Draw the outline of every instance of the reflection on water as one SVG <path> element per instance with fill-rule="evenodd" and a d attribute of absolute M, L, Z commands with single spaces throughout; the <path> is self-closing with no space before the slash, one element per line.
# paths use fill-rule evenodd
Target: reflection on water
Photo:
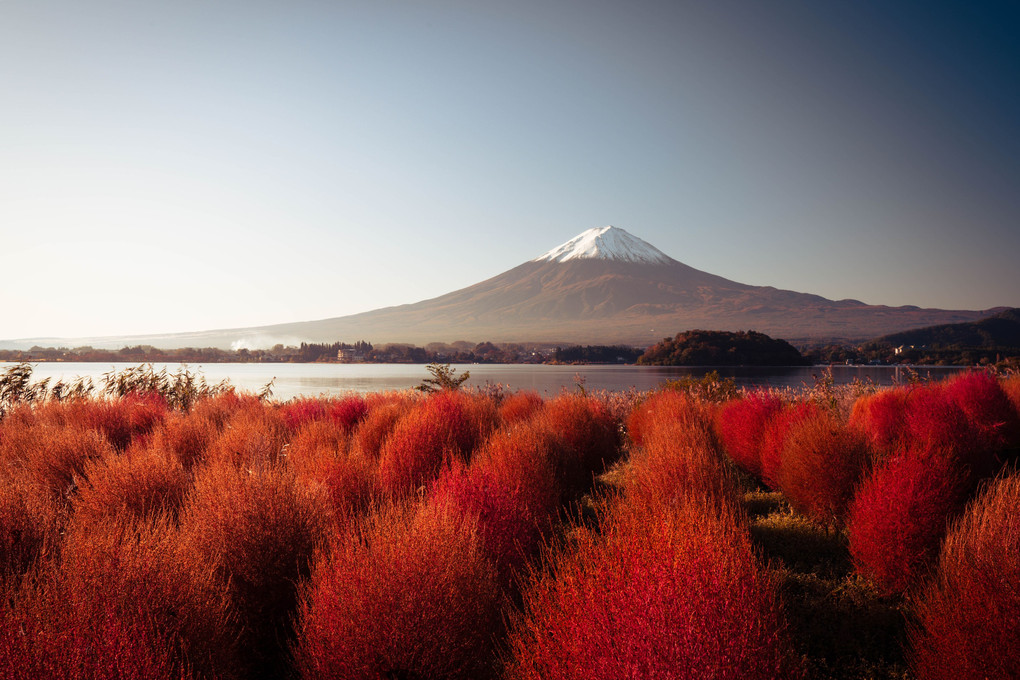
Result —
<path fill-rule="evenodd" d="M 732 377 L 739 386 L 801 387 L 814 385 L 816 376 L 822 376 L 830 367 L 680 367 L 509 365 L 476 364 L 453 366 L 458 373 L 471 371 L 466 386 L 480 386 L 499 383 L 511 389 L 530 389 L 548 396 L 565 389 L 574 389 L 580 380 L 588 390 L 653 389 L 666 380 L 687 376 L 700 377 L 715 369 L 722 377 Z M 200 372 L 211 384 L 226 379 L 242 390 L 257 392 L 273 379 L 273 398 L 284 400 L 301 395 L 335 394 L 406 389 L 418 384 L 429 375 L 424 365 L 396 364 L 213 364 L 188 364 L 190 370 Z M 844 384 L 859 380 L 884 385 L 907 382 L 914 371 L 922 378 L 938 379 L 966 369 L 952 367 L 834 366 L 830 369 L 836 384 Z M 69 380 L 79 376 L 89 376 L 98 381 L 104 373 L 134 365 L 130 363 L 47 363 L 33 364 L 33 381 L 48 378 Z M 182 364 L 153 364 L 156 371 L 164 367 L 175 372 Z M 6 366 L 0 361 L 0 372 Z"/>

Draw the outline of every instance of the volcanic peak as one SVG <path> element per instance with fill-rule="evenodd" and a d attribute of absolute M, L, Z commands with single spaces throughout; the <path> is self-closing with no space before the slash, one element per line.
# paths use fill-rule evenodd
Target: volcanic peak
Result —
<path fill-rule="evenodd" d="M 611 226 L 590 229 L 536 258 L 532 262 L 565 262 L 578 259 L 594 259 L 653 264 L 671 264 L 674 260 L 643 240 L 632 235 L 623 229 Z"/>

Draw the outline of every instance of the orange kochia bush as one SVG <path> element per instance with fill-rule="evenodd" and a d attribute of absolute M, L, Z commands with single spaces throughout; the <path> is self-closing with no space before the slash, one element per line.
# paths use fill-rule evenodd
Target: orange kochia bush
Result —
<path fill-rule="evenodd" d="M 819 411 L 792 424 L 785 435 L 777 485 L 795 509 L 822 524 L 841 525 L 859 479 L 867 471 L 870 459 L 870 451 L 864 436 L 855 429 L 846 427 L 831 413 Z"/>

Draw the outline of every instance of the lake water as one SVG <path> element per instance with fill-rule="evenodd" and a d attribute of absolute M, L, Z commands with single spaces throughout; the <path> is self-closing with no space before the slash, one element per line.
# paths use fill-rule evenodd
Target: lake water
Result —
<path fill-rule="evenodd" d="M 453 365 L 458 375 L 469 370 L 470 378 L 464 385 L 479 387 L 487 383 L 500 384 L 512 390 L 529 389 L 550 397 L 564 389 L 573 390 L 581 379 L 586 389 L 619 391 L 633 388 L 644 390 L 655 388 L 664 381 L 685 376 L 700 377 L 715 369 L 723 377 L 732 377 L 739 386 L 801 387 L 815 384 L 814 376 L 822 375 L 827 367 L 676 367 L 612 366 L 570 366 L 515 364 Z M 186 365 L 194 372 L 200 372 L 210 384 L 227 379 L 241 390 L 258 392 L 272 379 L 274 399 L 285 400 L 298 396 L 336 395 L 350 392 L 370 392 L 405 389 L 417 385 L 430 375 L 424 365 L 398 364 L 248 364 L 213 363 Z M 95 363 L 41 362 L 33 365 L 33 382 L 45 378 L 70 380 L 78 376 L 89 376 L 98 382 L 104 373 L 137 365 L 132 363 Z M 836 384 L 870 380 L 881 386 L 908 381 L 911 369 L 888 366 L 833 366 L 831 370 Z M 912 367 L 923 378 L 939 379 L 965 369 L 954 367 Z M 153 364 L 156 371 L 164 367 L 175 372 L 182 364 Z M 0 372 L 10 365 L 0 362 Z"/>

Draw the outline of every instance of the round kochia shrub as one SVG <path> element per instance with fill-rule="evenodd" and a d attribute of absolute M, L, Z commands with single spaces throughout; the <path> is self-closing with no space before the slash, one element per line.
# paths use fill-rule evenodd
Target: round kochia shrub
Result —
<path fill-rule="evenodd" d="M 52 678 L 85 679 L 117 678 L 145 680 L 167 678 L 235 678 L 237 660 L 228 602 L 210 564 L 194 563 L 183 552 L 171 525 L 159 518 L 153 524 L 139 524 L 125 514 L 95 522 L 73 522 L 60 553 L 44 560 L 0 611 L 0 677 L 16 679 Z"/>
<path fill-rule="evenodd" d="M 89 461 L 115 455 L 114 451 L 106 437 L 100 432 L 75 425 L 61 425 L 36 422 L 29 424 L 19 423 L 17 427 L 5 426 L 4 438 L 0 445 L 0 465 L 24 475 L 26 482 L 36 484 L 56 498 L 63 499 L 73 495 Z"/>
<path fill-rule="evenodd" d="M 743 469 L 756 475 L 761 475 L 761 443 L 769 421 L 783 408 L 783 401 L 778 397 L 767 392 L 751 392 L 742 398 L 733 400 L 724 404 L 717 414 L 716 422 L 717 430 L 725 452 Z"/>
<path fill-rule="evenodd" d="M 181 512 L 180 525 L 181 542 L 196 564 L 214 564 L 238 616 L 239 632 L 245 655 L 250 662 L 249 677 L 281 677 L 285 662 L 285 647 L 296 602 L 296 582 L 308 575 L 313 554 L 324 542 L 331 524 L 330 503 L 322 486 L 299 483 L 295 475 L 280 464 L 256 463 L 241 469 L 225 458 L 212 462 L 197 473 L 193 487 Z"/>
<path fill-rule="evenodd" d="M 484 549 L 497 568 L 504 582 L 520 574 L 524 565 L 539 549 L 543 531 L 551 522 L 559 503 L 560 495 L 555 480 L 549 454 L 554 450 L 551 436 L 530 424 L 519 425 L 498 432 L 479 450 L 468 467 L 456 462 L 434 483 L 429 499 L 430 503 L 447 507 L 477 520 L 479 533 Z"/>
<path fill-rule="evenodd" d="M 89 462 L 85 467 L 77 494 L 71 501 L 75 514 L 80 517 L 104 518 L 119 513 L 127 513 L 139 518 L 149 518 L 165 512 L 175 517 L 191 482 L 190 477 L 178 459 L 172 455 L 160 451 L 132 449 L 124 453 Z"/>
<path fill-rule="evenodd" d="M 912 388 L 896 387 L 877 391 L 873 394 L 861 396 L 854 402 L 849 419 L 849 425 L 865 433 L 875 451 L 883 456 L 904 444 L 904 421 Z"/>
<path fill-rule="evenodd" d="M 606 517 L 601 535 L 581 527 L 575 533 L 576 549 L 553 556 L 552 572 L 538 578 L 525 593 L 524 609 L 511 622 L 507 677 L 516 680 L 546 680 L 620 678 L 794 678 L 780 610 L 771 580 L 755 559 L 749 536 L 732 515 L 690 499 L 662 512 L 635 511 L 624 507 Z"/>
<path fill-rule="evenodd" d="M 624 484 L 627 503 L 650 508 L 671 506 L 683 499 L 696 498 L 711 506 L 726 506 L 732 509 L 737 507 L 736 485 L 716 441 L 712 426 L 712 414 L 710 406 L 674 393 L 675 396 L 660 397 L 654 411 L 658 416 L 645 421 L 639 428 L 642 447 L 632 450 Z M 672 408 L 661 408 L 670 403 Z"/>
<path fill-rule="evenodd" d="M 1020 677 L 1020 513 L 1020 476 L 1014 475 L 997 479 L 974 501 L 947 534 L 931 581 L 919 594 L 914 603 L 915 624 L 911 632 L 913 665 L 920 679 L 927 680 L 954 680 L 958 678 L 982 678 L 1004 680 Z"/>
<path fill-rule="evenodd" d="M 661 390 L 650 395 L 631 410 L 626 420 L 627 432 L 633 444 L 639 447 L 645 445 L 645 439 L 651 431 L 678 419 L 687 420 L 693 411 L 698 411 L 697 417 L 700 421 L 709 412 L 707 402 L 697 401 L 686 393 L 675 390 Z"/>
<path fill-rule="evenodd" d="M 541 396 L 535 391 L 525 391 L 521 390 L 508 396 L 501 402 L 498 410 L 501 421 L 505 424 L 509 424 L 527 420 L 542 408 L 544 402 Z"/>
<path fill-rule="evenodd" d="M 596 475 L 618 458 L 620 447 L 620 436 L 618 423 L 610 411 L 601 403 L 586 396 L 575 394 L 563 394 L 546 402 L 542 410 L 535 417 L 536 425 L 544 429 L 553 436 L 557 449 L 552 458 L 556 478 L 564 495 L 571 496 L 590 488 Z"/>
<path fill-rule="evenodd" d="M 380 452 L 379 469 L 380 481 L 384 491 L 395 496 L 409 493 L 433 480 L 440 472 L 444 464 L 455 458 L 467 460 L 475 448 L 494 427 L 496 418 L 494 407 L 488 417 L 481 414 L 474 400 L 466 394 L 452 391 L 441 391 L 433 394 L 414 406 L 409 413 L 398 421 L 383 443 Z"/>
<path fill-rule="evenodd" d="M 493 641 L 500 628 L 500 594 L 493 567 L 488 561 L 472 519 L 443 507 L 427 506 L 419 510 L 412 508 L 387 508 L 365 522 L 359 529 L 339 538 L 317 563 L 309 580 L 303 585 L 293 655 L 301 677 L 311 679 L 441 678 L 473 680 L 492 676 Z"/>
<path fill-rule="evenodd" d="M 847 523 L 850 551 L 857 570 L 874 581 L 881 589 L 890 594 L 906 592 L 926 569 L 935 555 L 950 518 L 963 502 L 967 476 L 951 453 L 944 448 L 920 445 L 890 457 L 882 466 L 875 468 L 858 489 L 849 509 Z"/>
<path fill-rule="evenodd" d="M 786 404 L 772 416 L 765 426 L 759 449 L 760 473 L 763 481 L 772 489 L 780 489 L 780 478 L 787 437 L 791 430 L 805 421 L 820 417 L 822 412 L 819 406 L 813 402 L 798 402 Z"/>
<path fill-rule="evenodd" d="M 841 525 L 859 479 L 866 470 L 870 456 L 865 438 L 859 431 L 846 427 L 831 414 L 818 412 L 792 424 L 785 436 L 778 476 L 778 486 L 794 508 L 820 524 Z"/>

